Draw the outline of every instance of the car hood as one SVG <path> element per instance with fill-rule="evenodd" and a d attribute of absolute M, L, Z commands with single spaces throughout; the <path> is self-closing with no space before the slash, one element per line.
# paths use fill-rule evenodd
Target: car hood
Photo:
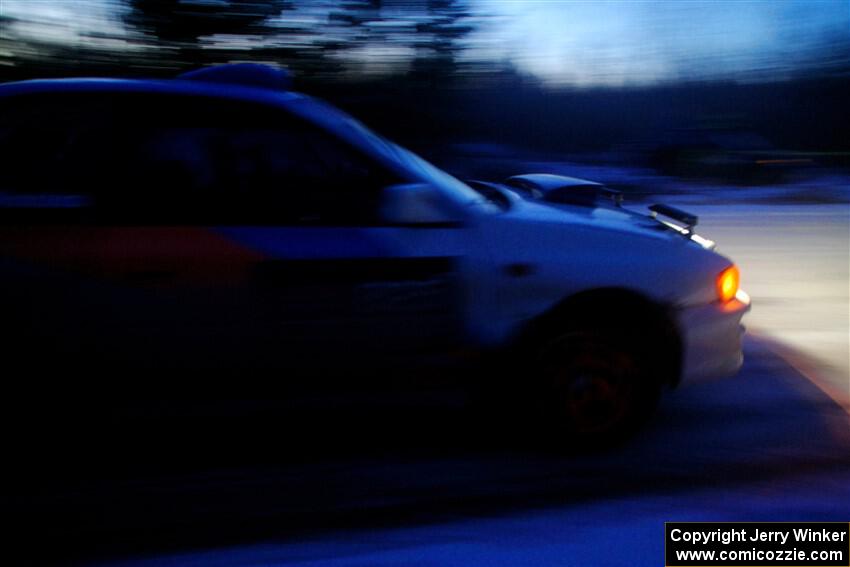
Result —
<path fill-rule="evenodd" d="M 548 303 L 585 289 L 612 288 L 627 288 L 643 294 L 665 305 L 694 305 L 707 303 L 716 299 L 715 278 L 731 262 L 688 234 L 684 234 L 646 215 L 616 207 L 578 207 L 518 199 L 500 214 L 489 216 L 489 222 L 482 223 L 481 228 L 495 261 L 507 264 L 523 263 L 536 267 L 535 293 L 519 289 L 505 301 L 529 303 L 528 312 L 534 312 L 537 302 Z"/>
<path fill-rule="evenodd" d="M 689 241 L 695 245 L 708 250 L 714 249 L 715 243 L 695 233 L 689 233 L 679 225 L 662 220 L 647 213 L 642 212 L 636 207 L 622 207 L 614 205 L 602 204 L 594 207 L 564 204 L 524 198 L 513 194 L 512 201 L 512 216 L 531 221 L 564 223 L 594 229 L 623 233 L 624 237 L 630 235 L 669 241 Z"/>

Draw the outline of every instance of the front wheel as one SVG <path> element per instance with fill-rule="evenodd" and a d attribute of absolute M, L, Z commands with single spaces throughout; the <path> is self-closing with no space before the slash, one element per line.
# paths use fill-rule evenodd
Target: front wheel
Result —
<path fill-rule="evenodd" d="M 660 381 L 653 376 L 646 355 L 630 341 L 622 337 L 590 329 L 556 334 L 538 345 L 534 359 L 537 405 L 542 410 L 541 414 L 551 432 L 559 436 L 565 434 L 580 444 L 605 445 L 625 438 L 640 428 L 656 407 L 660 392 Z"/>

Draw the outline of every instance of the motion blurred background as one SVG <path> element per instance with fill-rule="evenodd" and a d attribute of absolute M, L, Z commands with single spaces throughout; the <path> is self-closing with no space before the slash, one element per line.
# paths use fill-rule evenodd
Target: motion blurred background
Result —
<path fill-rule="evenodd" d="M 4 0 L 0 9 L 0 80 L 63 76 L 173 76 L 190 68 L 229 61 L 260 61 L 286 67 L 294 73 L 298 89 L 328 97 L 388 135 L 421 150 L 447 149 L 452 153 L 519 157 L 518 149 L 586 154 L 605 152 L 604 163 L 631 162 L 652 167 L 662 173 L 753 185 L 786 180 L 808 166 L 847 166 L 850 143 L 846 129 L 850 52 L 850 5 L 844 0 L 629 2 L 450 0 L 295 1 L 289 0 Z"/>
<path fill-rule="evenodd" d="M 586 2 L 582 1 L 430 0 L 311 1 L 299 0 L 4 0 L 0 8 L 0 81 L 59 76 L 173 76 L 190 68 L 229 61 L 269 62 L 292 70 L 298 89 L 330 98 L 388 135 L 419 149 L 463 143 L 466 152 L 497 153 L 497 144 L 525 150 L 580 153 L 615 152 L 619 160 L 631 159 L 665 173 L 751 184 L 779 181 L 806 165 L 847 166 L 846 104 L 850 77 L 850 5 L 844 0 L 669 1 Z"/>
<path fill-rule="evenodd" d="M 755 299 L 750 328 L 787 341 L 811 355 L 835 396 L 850 406 L 849 324 L 850 158 L 850 4 L 847 0 L 635 1 L 383 0 L 355 1 L 257 0 L 4 0 L 0 5 L 0 81 L 63 76 L 171 76 L 198 66 L 237 61 L 267 62 L 292 71 L 296 89 L 323 97 L 458 176 L 495 179 L 522 172 L 559 173 L 601 181 L 625 192 L 632 203 L 661 199 L 701 212 L 702 231 L 742 265 L 743 284 Z"/>
<path fill-rule="evenodd" d="M 63 76 L 171 76 L 202 65 L 239 61 L 267 62 L 291 70 L 297 89 L 328 99 L 384 134 L 419 152 L 459 177 L 497 178 L 523 172 L 549 172 L 589 178 L 623 190 L 632 204 L 661 199 L 701 213 L 702 231 L 742 265 L 744 287 L 752 293 L 756 305 L 748 320 L 754 331 L 784 339 L 811 356 L 834 396 L 847 406 L 850 389 L 848 353 L 850 204 L 850 4 L 847 0 L 633 1 L 386 0 L 354 1 L 258 0 L 4 0 L 0 5 L 0 81 Z"/>
<path fill-rule="evenodd" d="M 638 209 L 659 201 L 699 214 L 698 231 L 741 266 L 742 286 L 753 298 L 746 363 L 739 378 L 679 393 L 649 438 L 618 453 L 574 459 L 474 457 L 453 445 L 457 431 L 443 424 L 447 452 L 398 450 L 397 464 L 368 460 L 384 450 L 365 441 L 349 448 L 354 465 L 322 464 L 328 447 L 316 444 L 316 462 L 302 468 L 276 468 L 293 450 L 291 440 L 278 438 L 280 406 L 232 402 L 146 407 L 136 433 L 105 443 L 110 428 L 94 421 L 91 438 L 109 448 L 90 464 L 69 444 L 54 467 L 19 459 L 27 479 L 17 483 L 19 523 L 31 522 L 31 537 L 62 534 L 64 545 L 31 545 L 27 552 L 35 564 L 45 552 L 66 560 L 76 544 L 86 553 L 123 549 L 189 546 L 193 536 L 208 546 L 279 535 L 280 517 L 335 527 L 341 514 L 351 524 L 398 525 L 382 506 L 408 507 L 408 518 L 480 518 L 484 511 L 507 511 L 504 527 L 481 523 L 369 537 L 370 552 L 394 565 L 433 554 L 444 565 L 449 550 L 464 564 L 497 564 L 486 540 L 528 551 L 543 564 L 610 553 L 608 564 L 655 564 L 659 559 L 663 520 L 846 519 L 848 418 L 850 401 L 850 0 L 607 1 L 473 0 L 0 0 L 0 82 L 64 76 L 165 77 L 210 64 L 252 61 L 290 69 L 296 89 L 328 100 L 459 177 L 497 180 L 518 173 L 556 173 L 603 182 L 626 193 L 625 206 Z M 330 544 L 201 556 L 228 565 L 321 557 L 345 555 L 362 565 L 363 540 L 335 537 Z M 47 408 L 7 427 L 10 435 L 41 426 L 52 438 L 75 408 L 51 415 L 63 402 L 37 401 Z M 197 461 L 198 476 L 160 477 L 159 465 Z M 200 454 L 219 467 L 226 453 L 244 470 L 216 472 Z M 778 353 L 815 384 L 793 374 L 765 350 Z M 36 444 L 30 451 L 51 464 L 55 454 Z M 629 545 L 610 545 L 612 533 L 629 538 Z M 164 453 L 159 441 L 174 437 L 172 451 Z M 522 515 L 545 504 L 544 516 Z M 505 565 L 526 558 L 505 553 Z M 539 501 L 524 494 L 544 487 Z M 129 473 L 115 464 L 123 453 Z"/>

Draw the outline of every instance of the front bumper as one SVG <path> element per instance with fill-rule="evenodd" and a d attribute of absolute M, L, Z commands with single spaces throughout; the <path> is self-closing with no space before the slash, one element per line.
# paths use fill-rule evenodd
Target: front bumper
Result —
<path fill-rule="evenodd" d="M 685 383 L 729 376 L 737 372 L 743 363 L 742 342 L 744 327 L 741 323 L 742 316 L 750 309 L 750 297 L 744 292 L 739 290 L 735 298 L 726 303 L 715 303 L 693 307 L 689 307 L 679 310 L 677 318 L 683 341 L 684 351 L 682 377 L 680 382 Z"/>

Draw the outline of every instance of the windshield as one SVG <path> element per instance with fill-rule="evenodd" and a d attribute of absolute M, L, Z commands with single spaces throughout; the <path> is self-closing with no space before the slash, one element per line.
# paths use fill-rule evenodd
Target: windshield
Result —
<path fill-rule="evenodd" d="M 422 181 L 431 182 L 440 187 L 452 199 L 462 205 L 483 206 L 491 207 L 491 203 L 481 195 L 456 178 L 436 167 L 412 152 L 390 141 L 374 132 L 357 120 L 336 108 L 318 100 L 303 96 L 289 106 L 300 114 L 342 137 L 352 144 L 365 150 L 371 155 L 409 177 L 413 176 L 412 181 Z"/>

